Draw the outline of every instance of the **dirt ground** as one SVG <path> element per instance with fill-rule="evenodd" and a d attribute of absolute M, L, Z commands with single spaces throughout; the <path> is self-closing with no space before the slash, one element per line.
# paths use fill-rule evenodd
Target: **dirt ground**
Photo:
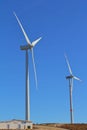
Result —
<path fill-rule="evenodd" d="M 41 125 L 35 125 L 33 128 L 33 130 L 67 130 L 63 128 L 58 128 L 54 126 L 49 126 L 43 125 L 45 126 Z"/>
<path fill-rule="evenodd" d="M 87 124 L 64 124 L 59 127 L 64 128 L 71 130 L 87 130 Z"/>
<path fill-rule="evenodd" d="M 39 125 L 34 125 L 34 126 L 33 130 L 87 130 L 87 124 L 43 124 Z"/>

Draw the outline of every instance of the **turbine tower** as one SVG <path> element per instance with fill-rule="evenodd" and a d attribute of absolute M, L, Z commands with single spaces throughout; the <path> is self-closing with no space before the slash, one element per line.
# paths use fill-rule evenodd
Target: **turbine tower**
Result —
<path fill-rule="evenodd" d="M 34 55 L 33 48 L 41 39 L 41 37 L 31 43 L 22 25 L 20 21 L 15 12 L 14 13 L 14 14 L 19 25 L 21 29 L 27 43 L 27 45 L 21 46 L 20 45 L 20 49 L 26 51 L 26 89 L 25 93 L 26 91 L 25 96 L 25 120 L 29 121 L 30 119 L 30 101 L 29 86 L 30 86 L 29 83 L 29 74 L 28 59 L 28 51 L 29 49 L 32 53 L 32 57 L 34 70 L 35 78 L 36 86 L 37 88 L 37 77 L 35 64 L 34 59 Z"/>
<path fill-rule="evenodd" d="M 74 119 L 73 110 L 72 97 L 72 93 L 73 83 L 73 79 L 80 81 L 81 81 L 78 77 L 74 76 L 71 69 L 67 56 L 65 54 L 66 63 L 67 63 L 70 75 L 65 77 L 67 78 L 66 79 L 70 80 L 69 81 L 69 85 L 70 99 L 70 118 L 71 124 L 74 123 Z"/>

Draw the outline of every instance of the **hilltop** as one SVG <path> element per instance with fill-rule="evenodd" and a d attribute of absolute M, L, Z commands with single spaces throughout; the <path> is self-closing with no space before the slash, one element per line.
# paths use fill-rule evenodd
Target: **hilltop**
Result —
<path fill-rule="evenodd" d="M 49 123 L 47 124 L 41 124 L 37 125 L 39 124 L 35 125 L 34 124 L 33 130 L 87 130 L 87 124 L 60 124 L 52 123 L 54 124 Z"/>

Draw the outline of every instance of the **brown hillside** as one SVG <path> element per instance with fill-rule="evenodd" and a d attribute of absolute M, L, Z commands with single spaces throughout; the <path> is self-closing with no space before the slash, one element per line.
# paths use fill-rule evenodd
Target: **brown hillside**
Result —
<path fill-rule="evenodd" d="M 87 130 L 87 124 L 43 124 L 39 125 L 34 125 L 34 129 L 32 130 L 37 130 L 35 129 L 39 130 L 65 130 L 63 129 L 72 130 Z M 60 129 L 60 128 L 61 128 L 62 129 Z"/>

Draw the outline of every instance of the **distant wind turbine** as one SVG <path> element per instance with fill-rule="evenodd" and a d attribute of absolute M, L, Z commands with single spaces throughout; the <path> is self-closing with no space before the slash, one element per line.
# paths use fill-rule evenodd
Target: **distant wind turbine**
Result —
<path fill-rule="evenodd" d="M 37 88 L 37 77 L 35 64 L 34 59 L 34 53 L 33 49 L 37 43 L 41 40 L 41 37 L 31 43 L 22 25 L 20 21 L 15 12 L 14 13 L 14 14 L 19 25 L 22 31 L 24 36 L 27 43 L 27 45 L 21 46 L 20 47 L 21 50 L 25 50 L 26 52 L 26 92 L 25 97 L 26 95 L 25 99 L 26 97 L 25 101 L 26 103 L 25 118 L 26 120 L 30 120 L 30 102 L 29 87 L 29 73 L 28 70 L 29 72 L 28 61 L 28 50 L 31 50 L 32 54 L 33 65 L 34 69 L 35 78 L 36 86 Z"/>
<path fill-rule="evenodd" d="M 73 83 L 73 79 L 80 81 L 81 81 L 78 77 L 74 76 L 71 69 L 67 56 L 65 54 L 66 63 L 67 63 L 70 75 L 69 76 L 65 76 L 67 77 L 65 78 L 69 80 L 69 84 L 70 98 L 70 116 L 71 124 L 74 123 L 74 118 L 73 115 L 74 117 L 73 112 L 72 97 L 72 93 Z"/>

